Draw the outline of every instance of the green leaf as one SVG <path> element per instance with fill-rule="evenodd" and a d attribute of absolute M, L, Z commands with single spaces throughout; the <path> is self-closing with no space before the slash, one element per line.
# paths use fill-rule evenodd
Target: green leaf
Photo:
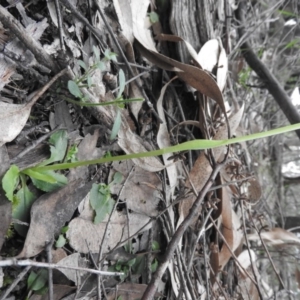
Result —
<path fill-rule="evenodd" d="M 68 83 L 68 88 L 70 93 L 77 98 L 82 98 L 82 94 L 76 82 L 75 81 L 69 80 Z"/>
<path fill-rule="evenodd" d="M 113 52 L 112 53 L 110 49 L 106 49 L 104 54 L 105 58 L 105 59 L 109 61 L 110 60 L 117 62 L 117 57 L 116 59 L 117 54 Z"/>
<path fill-rule="evenodd" d="M 48 271 L 45 269 L 41 269 L 37 272 L 39 273 L 36 273 L 32 271 L 29 276 L 27 280 L 27 286 L 29 290 L 36 291 L 41 290 L 46 285 L 48 276 Z"/>
<path fill-rule="evenodd" d="M 33 180 L 37 179 L 38 180 L 50 183 L 57 183 L 57 180 L 47 171 L 38 171 L 30 169 L 25 169 L 27 170 L 23 170 L 22 173 L 28 175 Z"/>
<path fill-rule="evenodd" d="M 155 251 L 159 250 L 160 248 L 159 243 L 157 241 L 153 241 L 152 244 L 152 250 Z"/>
<path fill-rule="evenodd" d="M 156 12 L 153 12 L 149 13 L 150 22 L 153 24 L 159 21 L 159 17 L 157 13 Z"/>
<path fill-rule="evenodd" d="M 55 244 L 56 249 L 57 248 L 61 248 L 65 245 L 67 241 L 65 237 L 61 234 L 60 234 Z"/>
<path fill-rule="evenodd" d="M 2 187 L 6 194 L 6 197 L 11 201 L 13 201 L 13 193 L 15 189 L 19 182 L 19 169 L 16 165 L 12 165 L 9 169 L 5 174 L 2 180 Z"/>
<path fill-rule="evenodd" d="M 66 185 L 68 181 L 66 177 L 64 175 L 57 173 L 56 173 L 53 171 L 44 171 L 42 172 L 45 176 L 49 176 L 55 180 L 55 182 L 53 183 L 38 179 L 34 178 L 31 178 L 34 185 L 39 189 L 46 192 L 50 192 L 58 189 Z"/>
<path fill-rule="evenodd" d="M 87 78 L 87 82 L 89 89 L 91 87 L 93 83 L 92 80 L 91 76 L 88 76 Z"/>
<path fill-rule="evenodd" d="M 126 262 L 126 266 L 127 264 L 130 268 L 131 267 L 136 263 L 136 258 L 134 258 Z"/>
<path fill-rule="evenodd" d="M 78 153 L 78 147 L 76 145 L 72 145 L 69 149 L 67 153 L 65 161 L 69 161 L 73 162 L 78 161 L 76 154 Z"/>
<path fill-rule="evenodd" d="M 90 194 L 90 203 L 96 214 L 94 219 L 94 223 L 97 224 L 103 221 L 106 215 L 111 213 L 112 210 L 115 202 L 111 197 L 109 186 L 108 186 L 104 184 L 93 184 Z"/>
<path fill-rule="evenodd" d="M 77 60 L 78 65 L 80 66 L 86 71 L 88 68 L 84 62 L 85 61 L 79 60 Z"/>
<path fill-rule="evenodd" d="M 117 113 L 113 126 L 110 137 L 111 140 L 115 139 L 117 137 L 119 130 L 121 126 L 121 110 L 119 109 L 118 108 Z"/>
<path fill-rule="evenodd" d="M 222 140 L 199 140 L 199 139 L 181 143 L 174 146 L 166 147 L 161 149 L 145 152 L 136 153 L 116 156 L 108 157 L 104 157 L 97 159 L 82 161 L 71 163 L 65 163 L 39 167 L 39 166 L 31 169 L 42 171 L 40 170 L 61 170 L 90 165 L 94 164 L 98 164 L 116 161 L 120 161 L 138 158 L 148 157 L 152 157 L 160 155 L 169 153 L 185 151 L 190 150 L 199 150 L 212 149 L 223 146 L 264 138 L 280 134 L 289 132 L 300 129 L 300 123 L 290 125 L 278 128 L 263 132 L 256 133 L 248 135 L 241 136 L 234 138 Z"/>
<path fill-rule="evenodd" d="M 105 70 L 105 66 L 104 62 L 100 61 L 94 66 L 101 71 L 104 71 Z"/>
<path fill-rule="evenodd" d="M 68 136 L 66 131 L 64 130 L 59 130 L 51 135 L 49 141 L 50 145 L 51 143 L 50 150 L 51 154 L 50 158 L 39 164 L 42 166 L 47 165 L 53 162 L 60 161 L 62 161 L 65 156 L 68 145 Z"/>
<path fill-rule="evenodd" d="M 122 69 L 120 69 L 119 72 L 119 90 L 117 98 L 120 98 L 123 92 L 124 92 L 125 86 L 125 75 Z"/>
<path fill-rule="evenodd" d="M 15 219 L 25 222 L 29 223 L 30 217 L 30 212 L 32 205 L 36 199 L 36 197 L 28 188 L 26 184 L 17 192 L 16 196 L 18 200 L 17 205 L 13 206 L 12 217 Z M 26 237 L 29 228 L 27 226 L 15 223 L 13 224 L 15 229 L 21 236 Z"/>
<path fill-rule="evenodd" d="M 93 45 L 93 51 L 97 62 L 100 61 L 100 52 L 99 48 Z"/>
<path fill-rule="evenodd" d="M 153 262 L 151 265 L 151 272 L 155 272 L 157 270 L 158 264 L 158 262 L 155 258 Z"/>
<path fill-rule="evenodd" d="M 113 177 L 113 181 L 109 184 L 117 184 L 121 183 L 123 179 L 123 175 L 119 172 L 116 172 Z"/>
<path fill-rule="evenodd" d="M 69 226 L 65 226 L 61 228 L 61 233 L 64 234 L 69 230 Z"/>

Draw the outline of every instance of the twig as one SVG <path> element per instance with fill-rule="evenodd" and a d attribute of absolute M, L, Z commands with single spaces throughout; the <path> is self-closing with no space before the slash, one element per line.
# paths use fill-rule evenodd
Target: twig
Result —
<path fill-rule="evenodd" d="M 197 245 L 202 235 L 205 231 L 205 227 L 207 223 L 210 216 L 214 209 L 212 208 L 211 208 L 206 216 L 201 228 L 199 232 L 196 240 L 193 246 L 191 255 L 190 260 L 188 264 L 188 272 L 190 272 L 192 265 L 195 252 Z M 205 239 L 205 237 L 202 238 Z"/>
<path fill-rule="evenodd" d="M 277 277 L 279 282 L 281 285 L 282 289 L 286 289 L 285 288 L 283 281 L 280 276 L 274 264 L 273 259 L 272 259 L 267 247 L 264 241 L 261 236 L 261 234 L 256 225 L 254 221 L 253 223 L 253 219 L 252 221 L 253 225 L 259 236 L 264 249 L 266 252 L 273 269 Z"/>
<path fill-rule="evenodd" d="M 252 271 L 255 279 L 257 283 L 256 288 L 260 297 L 260 299 L 263 299 L 262 293 L 260 288 L 258 279 L 255 271 L 254 264 L 250 250 L 250 245 L 247 234 L 246 229 L 246 225 L 244 212 L 244 208 L 243 201 L 241 200 L 239 200 L 242 214 L 242 219 L 243 225 L 244 235 L 246 242 L 248 253 L 250 259 Z"/>
<path fill-rule="evenodd" d="M 58 23 L 59 34 L 60 40 L 60 46 L 64 54 L 66 50 L 65 48 L 63 36 L 64 36 L 63 33 L 62 16 L 61 17 L 60 5 L 58 0 L 55 0 L 55 5 L 57 17 Z"/>
<path fill-rule="evenodd" d="M 206 238 L 205 234 L 202 238 L 203 242 L 203 246 L 202 244 L 203 250 L 204 264 L 205 272 L 206 290 L 206 299 L 210 300 L 210 296 L 209 273 L 209 265 L 207 249 Z M 204 211 L 202 211 L 203 219 L 204 217 Z"/>
<path fill-rule="evenodd" d="M 134 166 L 133 166 L 130 171 L 127 177 L 122 185 L 118 195 L 117 199 L 111 212 L 108 219 L 105 229 L 100 246 L 97 260 L 99 266 L 97 267 L 100 268 L 101 268 L 102 255 L 103 251 L 104 242 L 105 242 L 108 230 L 108 227 L 113 214 L 115 211 L 119 202 L 119 200 L 123 191 L 124 188 L 128 181 L 130 176 L 134 169 Z M 97 287 L 98 298 L 101 299 L 101 278 L 102 277 L 98 276 Z"/>
<path fill-rule="evenodd" d="M 154 274 L 150 283 L 147 287 L 141 300 L 148 300 L 153 299 L 158 286 L 160 280 L 167 267 L 169 261 L 172 257 L 176 249 L 178 244 L 184 233 L 192 222 L 196 216 L 206 194 L 212 185 L 215 178 L 224 164 L 218 164 L 214 169 L 210 177 L 206 183 L 203 188 L 199 193 L 197 198 L 192 207 L 187 217 L 183 221 L 177 229 L 168 246 L 162 261 L 157 270 Z"/>
<path fill-rule="evenodd" d="M 14 258 L 10 259 L 2 260 L 0 262 L 0 267 L 15 266 L 23 267 L 24 266 L 31 266 L 44 268 L 59 269 L 70 269 L 78 271 L 86 272 L 95 274 L 103 276 L 120 276 L 124 275 L 124 273 L 118 272 L 114 272 L 102 271 L 85 268 L 76 267 L 66 266 L 50 263 L 46 263 L 36 262 L 28 259 L 24 260 L 18 260 Z"/>
<path fill-rule="evenodd" d="M 36 59 L 40 64 L 44 65 L 48 68 L 56 74 L 59 70 L 58 66 L 51 56 L 47 54 L 41 45 L 34 39 L 29 35 L 19 21 L 11 15 L 7 9 L 0 5 L 0 19 L 4 26 L 11 30 L 11 32 L 15 34 L 19 39 L 34 55 Z"/>
<path fill-rule="evenodd" d="M 54 299 L 53 292 L 53 270 L 54 269 L 50 268 L 48 270 L 48 296 L 49 300 L 53 300 Z M 47 244 L 46 249 L 47 257 L 47 261 L 50 265 L 52 262 L 52 254 L 51 250 L 53 245 L 54 240 L 53 239 Z"/>

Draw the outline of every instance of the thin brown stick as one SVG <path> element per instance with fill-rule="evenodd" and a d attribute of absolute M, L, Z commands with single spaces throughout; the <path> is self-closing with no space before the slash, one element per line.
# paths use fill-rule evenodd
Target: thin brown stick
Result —
<path fill-rule="evenodd" d="M 247 234 L 246 229 L 246 225 L 244 212 L 244 208 L 243 201 L 240 201 L 240 205 L 242 214 L 242 218 L 244 234 L 246 242 L 248 253 L 250 259 L 252 271 L 255 279 L 257 283 L 256 288 L 258 292 L 261 299 L 263 299 L 262 293 L 260 288 L 258 279 L 254 268 L 254 264 L 251 253 L 250 252 L 250 245 Z"/>
<path fill-rule="evenodd" d="M 278 272 L 275 265 L 274 264 L 273 259 L 272 259 L 267 247 L 262 237 L 261 238 L 261 233 L 258 229 L 254 221 L 252 220 L 253 225 L 259 236 L 264 249 L 266 252 L 273 269 L 277 277 L 279 282 L 281 285 L 282 289 L 286 289 L 285 288 L 283 281 Z"/>
<path fill-rule="evenodd" d="M 150 283 L 146 289 L 143 295 L 142 300 L 148 300 L 153 299 L 158 286 L 159 282 L 167 267 L 170 259 L 171 259 L 177 247 L 177 246 L 183 235 L 196 216 L 205 196 L 212 185 L 215 178 L 224 164 L 218 164 L 214 169 L 210 177 L 199 194 L 190 211 L 188 215 L 179 226 L 171 240 L 167 248 L 164 256 L 162 261 L 157 270 L 154 274 Z"/>

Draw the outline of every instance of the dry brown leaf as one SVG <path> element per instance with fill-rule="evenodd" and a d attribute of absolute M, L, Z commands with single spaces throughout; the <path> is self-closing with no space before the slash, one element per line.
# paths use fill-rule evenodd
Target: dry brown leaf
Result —
<path fill-rule="evenodd" d="M 201 191 L 201 190 L 209 178 L 211 174 L 212 170 L 211 166 L 204 152 L 202 152 L 196 161 L 192 169 L 189 174 L 189 180 L 186 181 L 186 187 L 191 189 L 190 180 L 194 186 L 197 191 Z M 178 224 L 181 224 L 182 220 L 188 215 L 189 211 L 193 204 L 195 200 L 195 196 L 191 195 L 185 199 L 180 202 L 179 207 L 179 219 Z M 243 105 L 240 110 L 229 118 L 229 123 L 231 130 L 231 132 L 235 132 L 242 117 L 244 108 Z M 214 140 L 219 140 L 227 138 L 227 127 L 224 123 L 218 130 L 215 136 L 214 135 Z M 214 149 L 213 153 L 216 161 L 218 161 L 220 157 L 225 151 L 225 147 L 221 147 Z"/>
<path fill-rule="evenodd" d="M 224 241 L 219 254 L 219 266 L 221 270 L 223 269 L 233 254 L 230 253 L 234 252 L 241 243 L 243 239 L 243 234 L 240 229 L 241 225 L 240 221 L 235 212 L 233 211 L 230 198 L 230 194 L 227 187 L 223 187 L 223 196 L 221 200 L 222 202 L 221 228 L 221 232 L 227 243 L 226 245 Z M 227 244 L 230 249 L 228 249 Z"/>
<path fill-rule="evenodd" d="M 274 228 L 271 230 L 266 232 L 262 232 L 261 234 L 261 238 L 266 242 L 274 246 L 276 246 L 288 244 L 300 244 L 300 239 L 293 233 L 284 229 L 280 228 Z M 260 240 L 260 238 L 258 234 L 252 234 L 248 235 L 249 240 Z"/>
<path fill-rule="evenodd" d="M 81 217 L 78 217 L 72 220 L 69 224 L 69 229 L 66 234 L 69 241 L 70 246 L 77 251 L 81 253 L 87 253 L 90 251 L 94 253 L 98 252 L 108 220 L 108 215 L 104 221 L 96 225 L 89 219 Z M 132 235 L 150 229 L 151 227 L 151 222 L 147 224 L 150 219 L 142 214 L 130 213 L 127 219 L 126 213 L 122 212 L 115 212 L 113 214 L 108 226 L 108 230 L 103 249 L 105 253 L 107 252 L 116 246 L 121 246 L 128 240 L 128 234 Z"/>
<path fill-rule="evenodd" d="M 157 208 L 160 200 L 160 191 L 162 188 L 160 180 L 156 174 L 147 171 L 137 166 L 134 169 L 129 176 L 129 173 L 134 165 L 132 161 L 125 161 L 121 162 L 113 162 L 113 169 L 111 169 L 110 177 L 112 182 L 113 173 L 118 172 L 123 175 L 123 181 L 118 184 L 112 184 L 110 189 L 112 194 L 118 195 L 126 179 L 126 184 L 119 199 L 126 201 L 127 208 L 135 212 L 149 216 L 156 216 L 158 212 Z"/>
<path fill-rule="evenodd" d="M 196 67 L 178 62 L 157 52 L 155 45 L 150 32 L 145 26 L 145 17 L 147 13 L 147 9 L 149 5 L 149 1 L 137 1 L 133 7 L 132 5 L 133 27 L 134 36 L 138 42 L 137 41 L 137 46 L 143 56 L 144 56 L 152 62 L 160 67 L 160 68 L 176 72 L 178 77 L 194 88 L 208 97 L 216 101 L 221 108 L 225 116 L 226 112 L 222 94 L 215 80 L 208 74 L 204 71 Z M 194 50 L 192 50 L 193 55 L 195 55 Z"/>
<path fill-rule="evenodd" d="M 72 286 L 58 284 L 54 284 L 53 287 L 53 299 L 57 300 L 60 299 L 65 299 L 64 297 L 68 295 L 73 291 L 76 290 L 76 287 Z M 49 296 L 48 293 L 44 295 L 41 295 L 35 294 L 30 297 L 29 300 L 49 300 Z"/>
<path fill-rule="evenodd" d="M 91 189 L 91 183 L 80 187 L 82 180 L 81 179 L 68 183 L 68 185 L 56 191 L 49 193 L 43 195 L 34 202 L 31 209 L 31 220 L 29 229 L 22 252 L 16 257 L 21 258 L 26 257 L 26 258 L 34 256 L 44 250 L 46 245 L 60 230 L 66 222 L 70 220 L 79 203 Z"/>
<path fill-rule="evenodd" d="M 262 193 L 262 188 L 260 184 L 260 183 L 257 178 L 252 178 L 248 180 L 248 190 L 247 194 L 248 198 L 251 203 L 256 203 L 260 200 Z"/>

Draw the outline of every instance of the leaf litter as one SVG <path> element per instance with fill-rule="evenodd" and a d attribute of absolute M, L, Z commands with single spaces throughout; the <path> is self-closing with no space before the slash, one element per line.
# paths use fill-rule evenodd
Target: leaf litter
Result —
<path fill-rule="evenodd" d="M 8 197 L 12 200 L 16 197 L 23 202 L 12 213 L 7 208 L 11 203 L 1 198 L 0 212 L 5 220 L 4 231 L 0 233 L 0 247 L 12 216 L 19 222 L 14 223 L 15 231 L 26 239 L 17 258 L 39 257 L 48 243 L 59 235 L 67 245 L 67 249 L 76 252 L 68 256 L 65 252 L 56 262 L 63 265 L 87 267 L 91 264 L 82 258 L 82 254 L 101 252 L 107 258 L 112 249 L 116 250 L 123 249 L 130 257 L 123 255 L 116 265 L 109 265 L 112 261 L 96 261 L 105 269 L 119 268 L 124 273 L 128 272 L 147 283 L 146 273 L 155 272 L 158 264 L 156 249 L 151 247 L 156 239 L 161 241 L 160 249 L 167 245 L 175 230 L 188 215 L 196 197 L 192 191 L 200 192 L 213 171 L 213 162 L 223 161 L 227 148 L 221 147 L 212 151 L 202 152 L 195 159 L 191 170 L 182 175 L 182 161 L 176 161 L 177 153 L 163 155 L 161 160 L 155 157 L 142 158 L 124 162 L 115 162 L 109 166 L 82 167 L 72 170 L 67 174 L 51 172 L 35 173 L 31 170 L 9 169 L 16 174 L 4 179 L 4 185 L 9 190 Z M 159 43 L 168 40 L 185 43 L 196 65 L 185 64 L 158 52 L 149 28 L 145 26 L 150 1 L 119 1 L 113 2 L 124 36 L 117 36 L 130 62 L 135 62 L 132 44 L 135 37 L 137 47 L 145 59 L 161 68 L 173 72 L 183 82 L 216 103 L 219 110 L 210 102 L 204 107 L 199 106 L 205 119 L 205 126 L 198 119 L 174 123 L 179 128 L 195 125 L 201 128 L 203 136 L 218 140 L 228 138 L 229 129 L 232 134 L 238 133 L 244 110 L 244 105 L 238 110 L 230 112 L 225 105 L 223 95 L 228 74 L 228 62 L 226 53 L 220 38 L 208 40 L 198 52 L 188 42 L 177 36 L 156 36 Z M 237 207 L 235 199 L 244 197 L 250 206 L 260 201 L 262 188 L 256 177 L 241 180 L 242 184 L 232 183 L 240 175 L 236 169 L 244 167 L 235 151 L 231 147 L 226 172 L 221 173 L 219 190 L 216 194 L 210 193 L 198 214 L 201 219 L 208 210 L 206 206 L 216 202 L 215 214 L 216 228 L 209 221 L 204 235 L 211 243 L 210 263 L 212 267 L 211 283 L 214 294 L 220 293 L 217 283 L 223 279 L 220 271 L 227 268 L 230 260 L 236 260 L 239 269 L 237 294 L 253 293 L 252 299 L 256 299 L 258 294 L 257 286 L 249 278 L 248 274 L 254 275 L 257 260 L 254 250 L 245 248 L 241 211 Z M 176 82 L 171 80 L 161 88 L 156 108 L 162 123 L 150 131 L 156 135 L 149 144 L 139 135 L 136 126 L 140 126 L 141 103 L 130 104 L 133 121 L 124 107 L 96 107 L 92 113 L 97 120 L 101 120 L 105 126 L 84 137 L 79 136 L 78 131 L 71 132 L 76 127 L 69 119 L 68 134 L 75 137 L 79 160 L 98 158 L 121 150 L 127 153 L 144 152 L 151 149 L 168 147 L 174 143 L 174 136 L 169 129 L 170 116 L 164 113 L 167 107 L 174 114 L 174 106 L 164 102 L 168 86 Z M 113 100 L 127 94 L 133 97 L 143 96 L 137 82 L 130 83 L 130 91 L 125 91 L 125 74 L 120 70 L 120 93 L 114 95 L 102 85 L 103 70 L 98 70 L 88 80 L 88 86 L 79 87 L 76 81 L 80 75 L 80 68 L 75 64 L 72 70 L 68 70 L 69 90 L 73 96 L 95 103 Z M 49 87 L 50 83 L 23 104 L 0 103 L 0 145 L 5 154 L 6 144 L 14 141 L 26 124 L 36 102 Z M 248 234 L 248 239 L 254 241 L 261 240 L 274 247 L 281 247 L 286 243 L 299 245 L 299 237 L 279 227 L 260 233 Z M 45 165 L 64 160 L 70 147 L 66 131 L 59 131 L 50 137 L 50 157 L 39 164 Z M 75 27 L 63 32 L 65 43 L 73 52 L 74 57 L 83 56 L 85 62 L 77 63 L 84 69 L 89 65 L 87 53 L 81 53 L 82 39 L 84 27 L 80 21 Z M 141 298 L 149 285 L 130 281 L 123 282 L 114 280 L 116 291 L 108 293 L 107 299 L 118 297 L 124 299 Z M 185 267 L 181 266 L 182 262 L 173 260 L 168 266 L 174 294 L 179 295 L 180 279 Z M 60 271 L 78 287 L 86 275 L 71 270 Z M 68 285 L 53 284 L 55 299 L 61 299 L 73 289 Z M 192 235 L 186 237 L 178 253 L 188 251 L 184 245 L 196 238 L 198 217 L 192 224 Z M 195 278 L 198 293 L 205 297 L 209 287 L 196 279 L 199 274 L 186 275 Z M 135 261 L 147 254 L 148 266 L 142 265 L 146 272 L 136 272 L 138 268 Z M 20 185 L 19 174 L 28 175 L 33 186 Z M 52 20 L 57 28 L 58 22 L 54 7 L 48 3 L 47 6 Z M 26 14 L 20 5 L 19 10 L 25 23 L 36 24 Z M 57 39 L 44 49 L 56 54 Z M 200 242 L 197 249 L 201 255 L 207 255 L 207 249 Z M 36 199 L 31 191 L 37 188 L 45 192 Z M 273 290 L 258 276 L 263 283 L 268 296 Z M 158 220 L 163 224 L 156 233 L 152 231 Z M 71 30 L 75 30 L 76 39 L 70 39 Z M 192 289 L 184 292 L 187 298 L 193 293 Z M 16 71 L 7 69 L 8 78 Z M 99 88 L 91 82 L 99 80 Z M 29 229 L 20 222 L 29 222 Z M 61 229 L 67 224 L 68 229 L 62 233 Z M 138 75 L 138 68 L 133 66 L 134 73 Z M 134 250 L 133 243 L 142 247 Z M 8 160 L 1 155 L 1 163 Z M 166 237 L 165 242 L 161 240 L 162 233 Z M 82 116 L 82 112 L 78 110 L 75 114 Z M 163 293 L 166 286 L 161 282 Z M 8 80 L 3 78 L 3 87 Z M 111 130 L 103 129 L 109 125 Z M 163 294 L 155 293 L 158 298 Z M 110 21 L 116 28 L 116 22 Z M 14 188 L 20 189 L 14 194 Z M 37 38 L 43 33 L 42 28 Z"/>

